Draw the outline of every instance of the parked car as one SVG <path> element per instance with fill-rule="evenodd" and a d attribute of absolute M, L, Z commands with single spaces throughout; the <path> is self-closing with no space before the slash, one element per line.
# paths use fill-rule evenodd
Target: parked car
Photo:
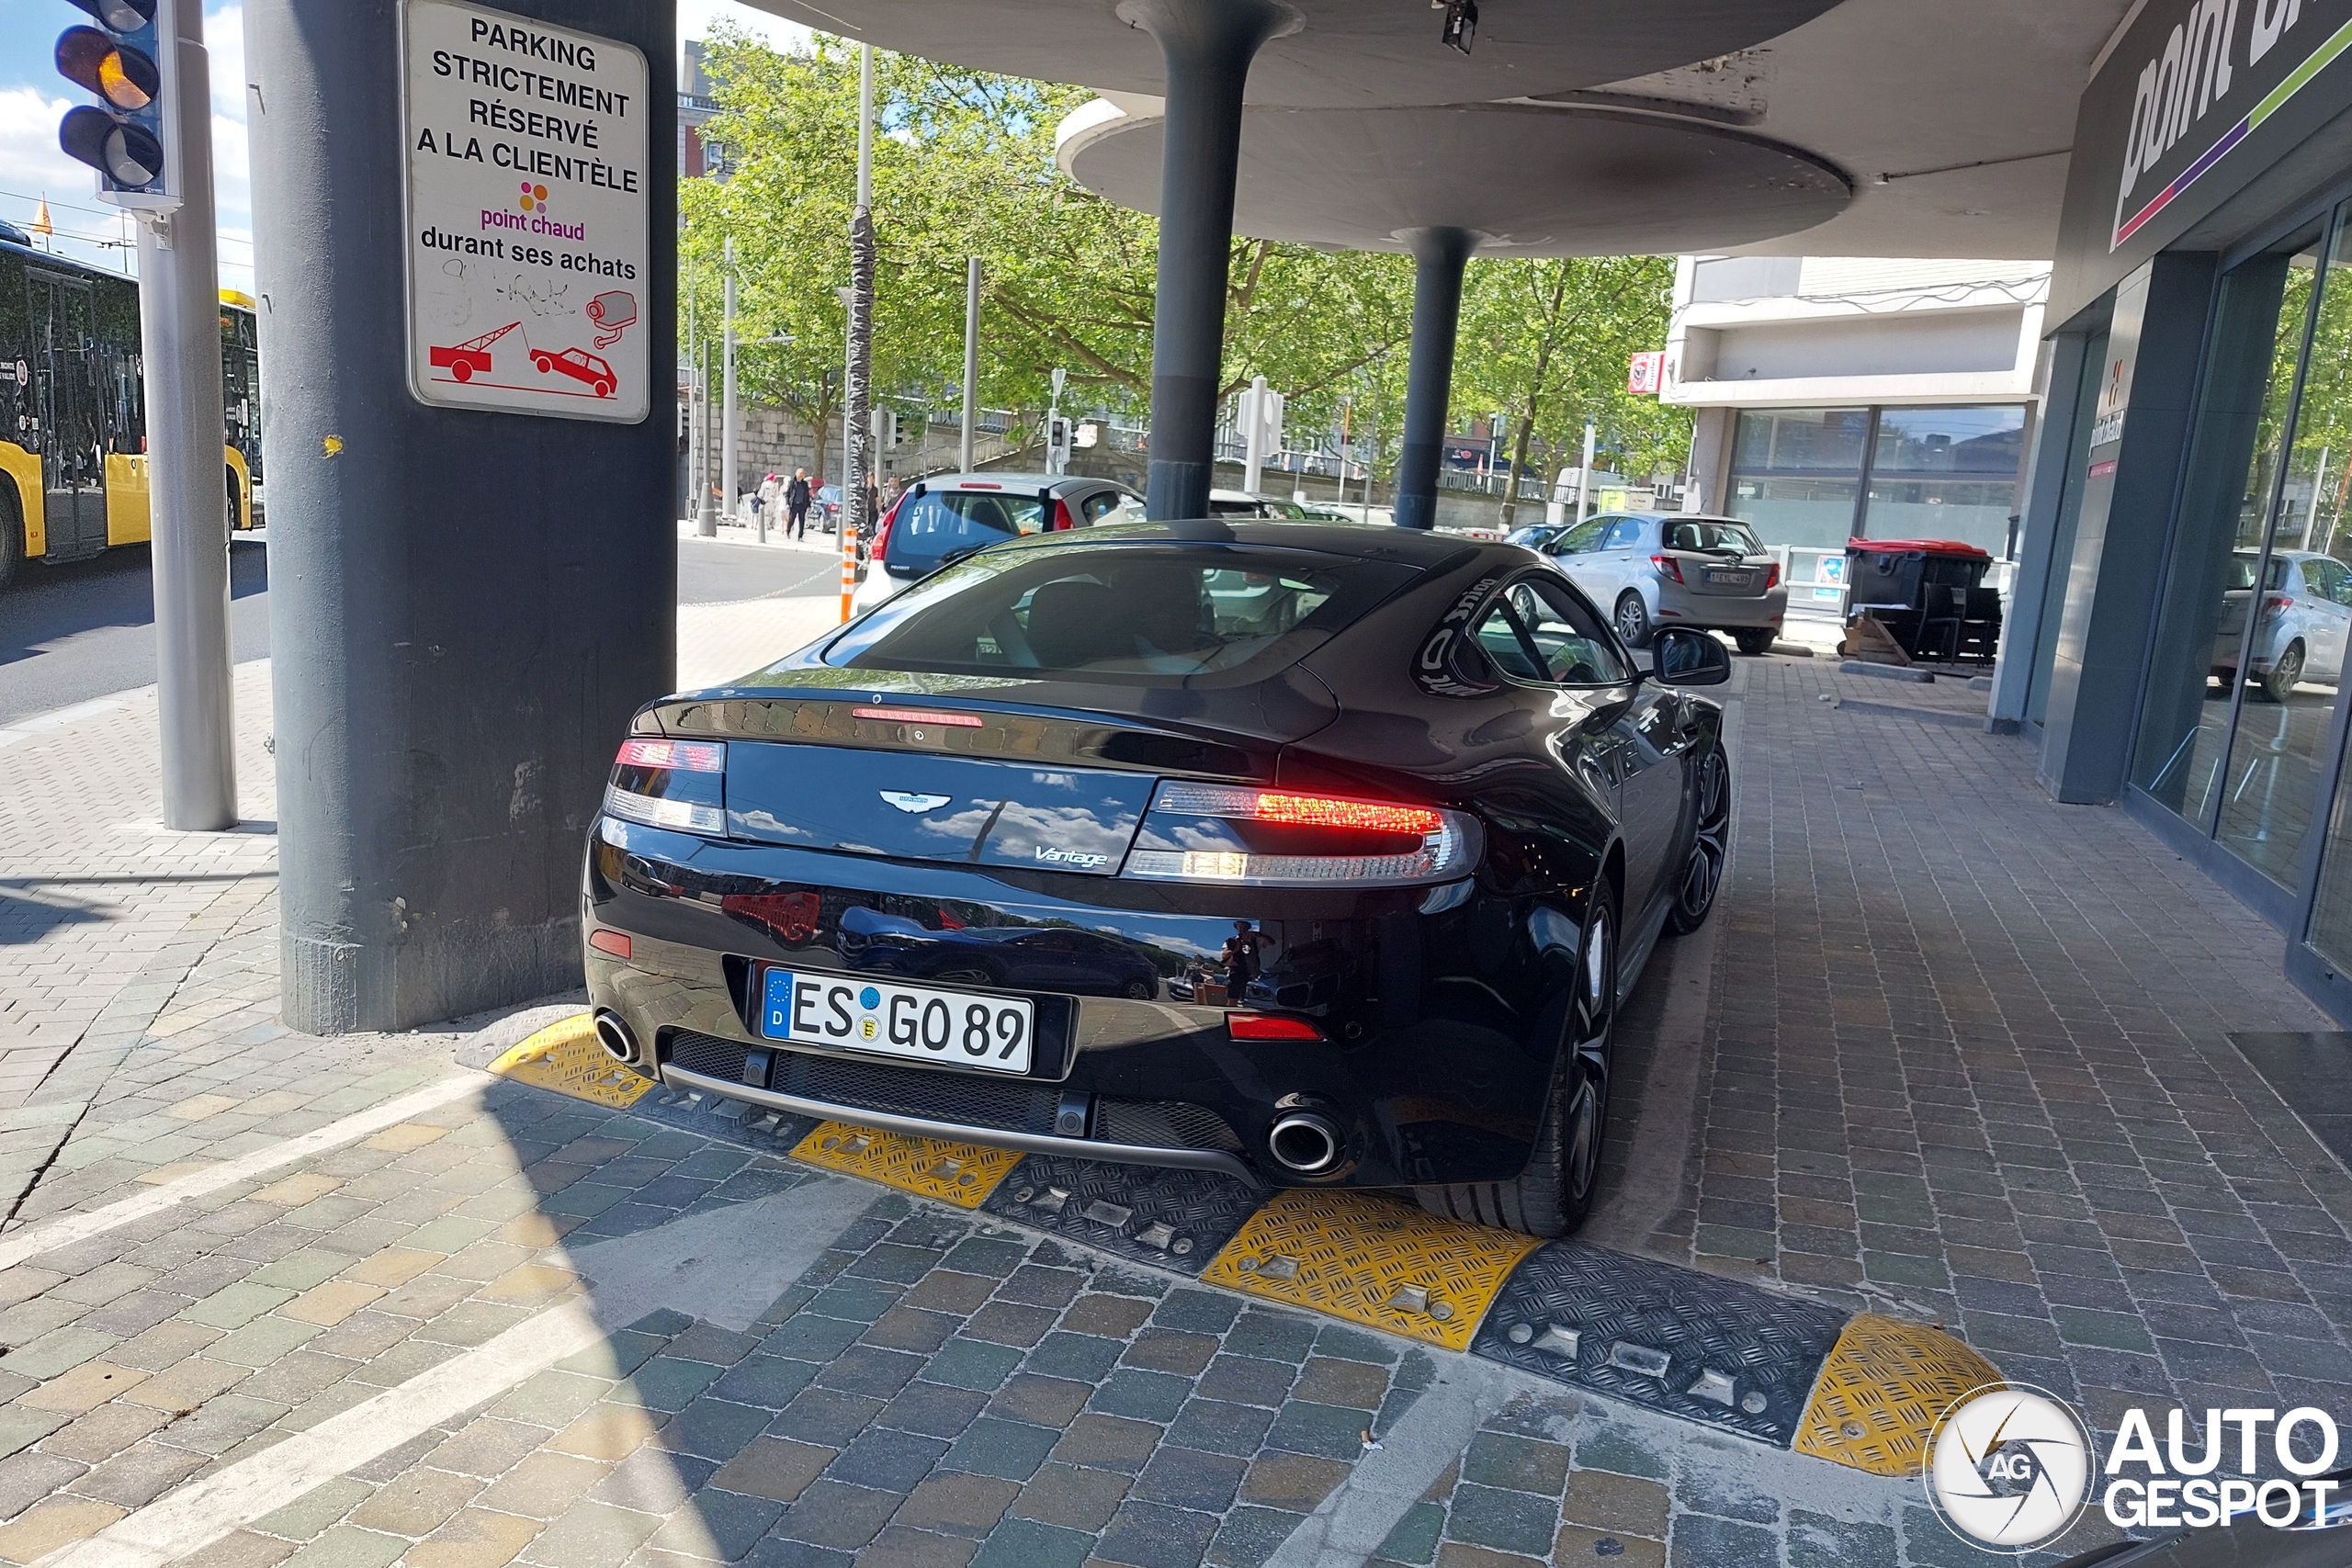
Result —
<path fill-rule="evenodd" d="M 2304 551 L 2273 550 L 2265 576 L 2261 604 L 2246 667 L 2258 693 L 2272 702 L 2284 702 L 2298 683 L 2306 680 L 2331 685 L 2340 682 L 2352 616 L 2352 570 L 2332 556 Z M 2214 646 L 2212 675 L 2221 682 L 2221 694 L 2226 696 L 2234 685 L 2258 556 L 2255 550 L 2239 550 L 2233 552 Z"/>
<path fill-rule="evenodd" d="M 1286 501 L 1238 490 L 1212 489 L 1207 503 L 1212 515 L 1223 517 L 1271 518 L 1298 520 L 1304 516 L 1305 509 Z"/>
<path fill-rule="evenodd" d="M 1608 1118 L 1617 1010 L 1659 936 L 1697 929 L 1718 896 L 1731 808 L 1721 707 L 1685 689 L 1727 679 L 1731 656 L 1713 637 L 1662 627 L 1646 674 L 1566 575 L 1521 551 L 1412 532 L 1288 522 L 1197 520 L 1032 534 L 962 561 L 766 670 L 641 708 L 619 753 L 585 852 L 585 961 L 597 1028 L 615 1057 L 684 1089 L 902 1132 L 1116 1162 L 1218 1170 L 1258 1184 L 1406 1189 L 1430 1208 L 1548 1235 L 1574 1228 L 1591 1204 Z M 1068 957 L 1080 977 L 996 977 L 993 932 L 1080 930 L 1105 942 Z M 1127 992 L 1129 953 L 1186 982 L 1141 998 Z"/>
<path fill-rule="evenodd" d="M 1784 621 L 1787 595 L 1777 559 L 1763 548 L 1747 525 L 1738 519 L 1675 513 L 1641 513 L 1600 515 L 1563 529 L 1541 547 L 1597 604 L 1606 607 L 1618 635 L 1630 648 L 1645 647 L 1656 626 L 1670 625 L 1731 632 L 1742 654 L 1769 652 Z"/>
<path fill-rule="evenodd" d="M 849 967 L 866 973 L 1025 990 L 1148 999 L 1159 994 L 1158 968 L 1136 949 L 1096 933 L 1066 926 L 927 927 L 913 919 L 854 906 L 841 914 L 841 949 Z"/>
<path fill-rule="evenodd" d="M 1102 479 L 1035 473 L 983 472 L 936 476 L 912 483 L 881 520 L 867 552 L 870 567 L 856 593 L 853 607 L 861 610 L 980 549 L 1021 536 L 1144 519 L 1144 499 L 1120 484 Z"/>
<path fill-rule="evenodd" d="M 1546 541 L 1565 532 L 1574 525 L 1566 524 L 1538 523 L 1515 528 L 1505 536 L 1505 542 L 1527 548 L 1541 550 Z"/>
<path fill-rule="evenodd" d="M 818 487 L 811 494 L 811 513 L 823 533 L 837 533 L 842 512 L 842 491 L 838 485 L 825 484 Z"/>

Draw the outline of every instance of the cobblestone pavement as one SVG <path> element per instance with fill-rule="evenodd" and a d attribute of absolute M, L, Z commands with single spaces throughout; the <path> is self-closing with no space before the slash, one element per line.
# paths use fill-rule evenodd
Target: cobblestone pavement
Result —
<path fill-rule="evenodd" d="M 1135 1267 L 677 1127 L 473 1073 L 492 1051 L 469 1028 L 321 1042 L 277 1024 L 267 854 L 200 903 L 157 913 L 142 950 L 114 940 L 71 1009 L 13 1022 L 20 1051 L 72 1029 L 73 1051 L 0 1059 L 1 1172 L 17 1171 L 0 1263 L 0 1562 L 447 1568 L 848 1564 L 1384 1564 L 1518 1568 L 1539 1562 L 1869 1567 L 1978 1561 L 1924 1510 L 1916 1483 L 1883 1481 Z M 1950 1323 L 2008 1371 L 2092 1401 L 2227 1392 L 2350 1409 L 2342 1389 L 2345 1178 L 2231 1052 L 2221 1030 L 2316 1026 L 2277 976 L 2276 938 L 2117 813 L 2042 806 L 2015 745 L 1931 716 L 1967 711 L 1959 693 L 1842 678 L 1826 660 L 1742 660 L 1735 698 L 1741 814 L 1729 897 L 1710 932 L 1668 951 L 1631 1008 L 1604 1240 L 1687 1263 Z M 110 824 L 137 818 L 134 786 L 108 781 L 77 816 L 38 790 L 0 792 L 1 919 L 62 905 L 44 882 L 116 849 Z M 17 778 L 153 747 L 134 702 L 0 749 Z M 51 914 L 0 930 L 0 993 L 74 953 Z M 763 626 L 712 620 L 710 669 L 756 661 Z M 127 893 L 82 925 L 149 927 L 146 902 Z M 1684 1169 L 1641 1155 L 1688 1147 Z"/>
<path fill-rule="evenodd" d="M 2056 806 L 2033 784 L 2030 749 L 1981 729 L 1982 696 L 1948 682 L 1921 687 L 1842 674 L 1827 660 L 1773 660 L 1751 666 L 1736 849 L 1711 987 L 1694 1161 L 1696 1200 L 1651 1240 L 1657 1255 L 1950 1323 L 2009 1373 L 2080 1402 L 2106 1430 L 2127 1404 L 2314 1406 L 2352 1415 L 2352 1180 L 2235 1051 L 2227 1032 L 2333 1028 L 2282 976 L 2282 937 L 2118 810 Z"/>

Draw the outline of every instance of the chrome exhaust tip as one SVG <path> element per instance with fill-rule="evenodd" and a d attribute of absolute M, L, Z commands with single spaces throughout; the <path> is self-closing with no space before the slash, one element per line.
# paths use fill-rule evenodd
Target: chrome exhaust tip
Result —
<path fill-rule="evenodd" d="M 1310 1111 L 1292 1111 L 1276 1120 L 1268 1133 L 1268 1147 L 1274 1159 L 1288 1169 L 1302 1175 L 1322 1174 L 1340 1164 L 1344 1144 L 1337 1125 L 1320 1114 Z"/>
<path fill-rule="evenodd" d="M 633 1065 L 638 1061 L 639 1047 L 633 1033 L 618 1014 L 609 1010 L 600 1010 L 594 1015 L 593 1024 L 599 1043 L 607 1054 L 618 1062 Z"/>

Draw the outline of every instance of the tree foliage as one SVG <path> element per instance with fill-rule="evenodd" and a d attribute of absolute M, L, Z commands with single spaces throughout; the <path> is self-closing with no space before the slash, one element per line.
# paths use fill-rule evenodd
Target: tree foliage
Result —
<path fill-rule="evenodd" d="M 873 211 L 879 239 L 873 371 L 876 390 L 947 399 L 961 378 L 966 258 L 981 256 L 985 278 L 978 400 L 984 406 L 1042 410 L 1055 367 L 1068 369 L 1076 400 L 1148 419 L 1157 220 L 1100 198 L 1063 175 L 1054 158 L 1056 127 L 1090 93 L 877 51 Z M 817 429 L 839 413 L 846 312 L 836 292 L 849 278 L 848 224 L 855 190 L 856 48 L 828 36 L 786 53 L 722 30 L 706 56 L 721 111 L 705 134 L 726 152 L 729 177 L 684 182 L 681 256 L 694 296 L 694 334 L 716 340 L 725 241 L 737 243 L 740 338 L 791 337 L 791 343 L 739 349 L 739 378 L 750 397 L 780 404 Z M 1668 262 L 1474 262 L 1454 391 L 1457 423 L 1498 408 L 1527 423 L 1526 444 L 1555 445 L 1592 412 L 1647 456 L 1670 445 L 1675 422 L 1623 399 L 1624 344 L 1661 347 Z M 1261 374 L 1287 395 L 1295 444 L 1342 418 L 1385 473 L 1401 427 L 1412 287 L 1410 259 L 1236 238 L 1230 268 L 1224 389 L 1229 396 Z"/>

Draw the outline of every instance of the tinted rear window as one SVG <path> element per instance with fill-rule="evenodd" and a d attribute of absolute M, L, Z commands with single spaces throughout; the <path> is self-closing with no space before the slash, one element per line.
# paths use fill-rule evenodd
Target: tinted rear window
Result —
<path fill-rule="evenodd" d="M 1416 568 L 1305 552 L 1216 545 L 1101 546 L 989 553 L 967 560 L 884 604 L 837 640 L 824 655 L 828 664 L 855 669 L 1010 675 L 1069 675 L 1141 684 L 1176 684 L 1195 677 L 1260 678 L 1299 659 L 1419 574 Z"/>
<path fill-rule="evenodd" d="M 1045 504 L 1035 493 L 960 491 L 927 492 L 908 502 L 892 530 L 890 549 L 930 558 L 969 547 L 982 547 L 1012 536 L 1042 532 L 1046 525 Z"/>
<path fill-rule="evenodd" d="M 1665 527 L 1665 547 L 1669 549 L 1722 553 L 1736 552 L 1745 555 L 1762 554 L 1762 547 L 1753 534 L 1741 525 L 1716 521 L 1673 521 Z"/>

